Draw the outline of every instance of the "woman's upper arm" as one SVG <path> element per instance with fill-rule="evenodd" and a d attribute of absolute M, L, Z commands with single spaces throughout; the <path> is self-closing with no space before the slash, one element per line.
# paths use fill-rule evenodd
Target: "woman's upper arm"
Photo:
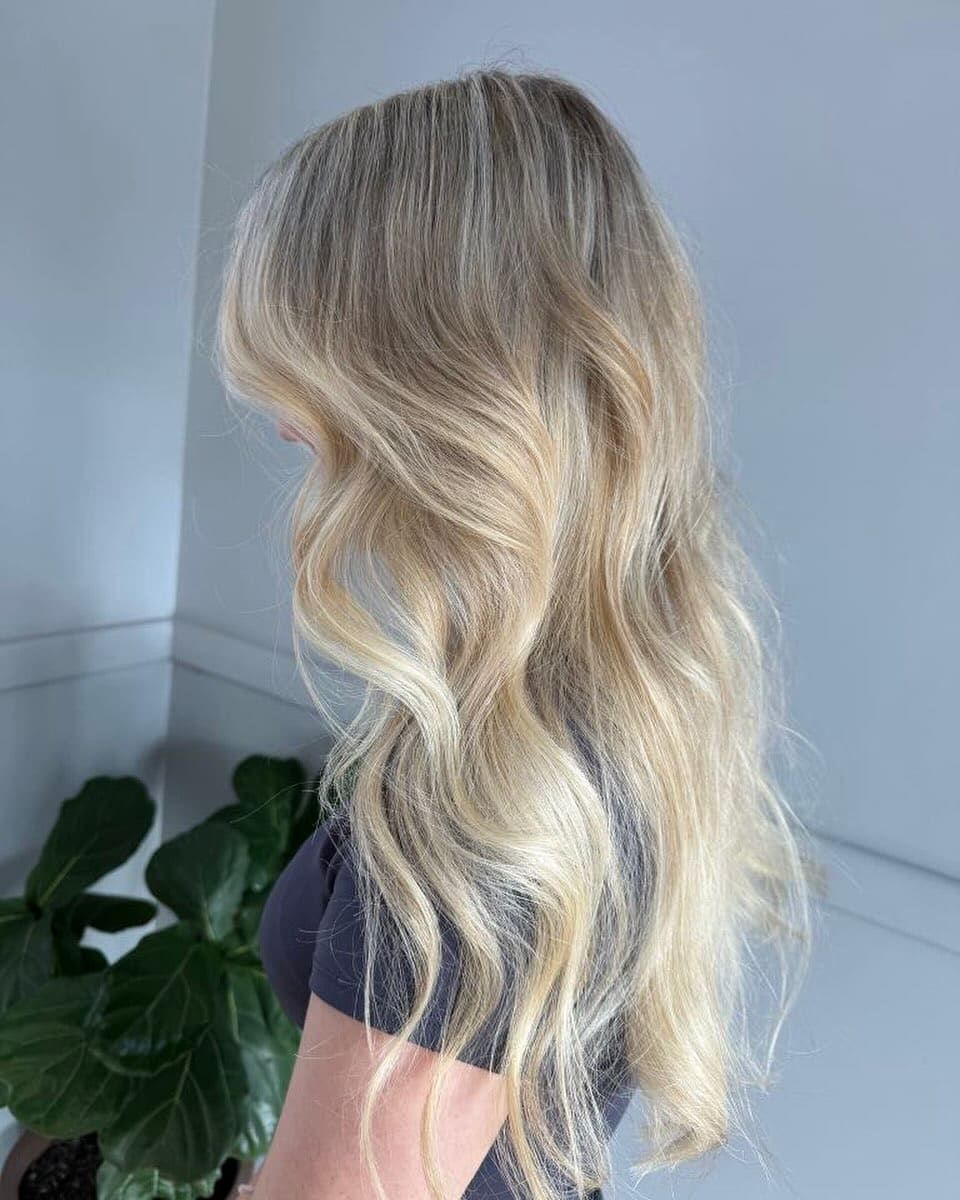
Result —
<path fill-rule="evenodd" d="M 282 1112 L 266 1161 L 256 1183 L 255 1200 L 375 1200 L 376 1194 L 362 1159 L 359 1138 L 360 1101 L 373 1066 L 363 1023 L 314 995 L 310 999 L 297 1059 Z M 506 1116 L 502 1077 L 473 1064 L 457 1060 L 450 1066 L 440 1099 L 437 1145 L 441 1172 L 445 1182 L 445 1200 L 459 1200 L 493 1142 Z M 381 1181 L 390 1200 L 429 1200 L 430 1195 L 420 1157 L 420 1122 L 436 1052 L 412 1042 L 405 1042 L 401 1061 L 373 1115 L 373 1149 Z M 374 1028 L 370 1033 L 375 1054 L 395 1036 Z"/>

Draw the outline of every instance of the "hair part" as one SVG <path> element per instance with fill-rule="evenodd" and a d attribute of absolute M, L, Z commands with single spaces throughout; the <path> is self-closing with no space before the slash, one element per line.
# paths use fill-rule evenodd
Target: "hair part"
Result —
<path fill-rule="evenodd" d="M 810 951 L 809 885 L 816 865 L 771 767 L 783 707 L 774 648 L 762 635 L 762 609 L 776 612 L 733 528 L 730 487 L 711 456 L 703 317 L 691 265 L 624 137 L 580 88 L 557 76 L 484 69 L 405 91 L 350 111 L 297 139 L 262 175 L 236 221 L 219 310 L 215 362 L 228 389 L 300 429 L 319 450 L 292 510 L 293 610 L 298 663 L 317 708 L 340 733 L 325 767 L 324 787 L 358 767 L 348 808 L 371 951 L 404 955 L 418 983 L 412 1007 L 396 989 L 407 1038 L 426 1009 L 438 977 L 444 927 L 455 933 L 462 974 L 423 1127 L 422 1154 L 434 1197 L 443 1198 L 435 1146 L 436 1104 L 446 1067 L 498 1013 L 509 1111 L 496 1151 L 506 1175 L 535 1200 L 557 1196 L 557 1172 L 584 1195 L 610 1176 L 609 1145 L 593 1082 L 602 1065 L 621 1055 L 643 1096 L 649 1152 L 634 1165 L 637 1174 L 700 1155 L 748 1129 L 747 1087 L 766 1085 L 775 1041 Z M 753 943 L 775 950 L 781 979 L 774 1030 L 758 1053 L 747 1014 Z M 311 679 L 303 644 L 367 684 L 362 710 L 344 727 Z M 382 1197 L 370 1141 L 370 1113 L 401 1052 L 398 1046 L 381 1061 L 362 1110 L 363 1153 Z"/>

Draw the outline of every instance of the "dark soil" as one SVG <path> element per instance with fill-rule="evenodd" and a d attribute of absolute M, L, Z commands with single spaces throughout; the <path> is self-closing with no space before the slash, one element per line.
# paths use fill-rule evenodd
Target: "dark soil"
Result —
<path fill-rule="evenodd" d="M 95 1133 L 77 1139 L 56 1141 L 32 1161 L 19 1184 L 18 1200 L 97 1200 L 96 1175 L 102 1159 Z M 239 1165 L 236 1159 L 226 1159 L 211 1200 L 226 1200 L 237 1176 Z"/>
<path fill-rule="evenodd" d="M 18 1191 L 19 1200 L 96 1200 L 96 1173 L 101 1161 L 101 1156 L 96 1135 L 92 1134 L 77 1139 L 56 1141 L 31 1162 L 21 1180 Z"/>

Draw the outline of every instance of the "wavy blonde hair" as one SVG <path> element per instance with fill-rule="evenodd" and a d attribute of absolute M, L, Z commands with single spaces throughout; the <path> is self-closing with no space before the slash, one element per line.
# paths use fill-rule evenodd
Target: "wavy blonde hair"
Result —
<path fill-rule="evenodd" d="M 520 1193 L 542 1200 L 558 1196 L 557 1172 L 583 1195 L 610 1177 L 609 1142 L 593 1084 L 601 1065 L 619 1054 L 643 1097 L 649 1146 L 635 1174 L 705 1153 L 745 1127 L 747 1085 L 766 1086 L 775 1040 L 809 954 L 811 872 L 804 828 L 776 786 L 769 758 L 783 693 L 754 600 L 772 606 L 725 512 L 731 489 L 711 457 L 701 305 L 689 261 L 624 137 L 581 89 L 554 75 L 482 68 L 357 107 L 299 138 L 265 171 L 239 215 L 225 269 L 214 358 L 227 390 L 285 421 L 318 451 L 292 510 L 293 608 L 298 663 L 317 707 L 339 731 L 321 786 L 335 786 L 356 766 L 349 814 L 372 958 L 402 955 L 417 984 L 412 1006 L 396 982 L 406 1039 L 430 1002 L 441 962 L 443 921 L 456 932 L 461 980 L 422 1128 L 421 1152 L 433 1196 L 444 1197 L 436 1153 L 436 1104 L 445 1070 L 486 1022 L 498 1020 L 509 1113 L 495 1145 L 499 1163 Z M 781 985 L 766 1053 L 757 1053 L 746 1017 L 753 939 L 775 949 Z M 344 727 L 311 679 L 303 643 L 367 683 L 362 710 Z M 380 1063 L 363 1104 L 361 1144 L 379 1196 L 385 1196 L 372 1154 L 370 1115 L 401 1050 L 396 1044 Z"/>

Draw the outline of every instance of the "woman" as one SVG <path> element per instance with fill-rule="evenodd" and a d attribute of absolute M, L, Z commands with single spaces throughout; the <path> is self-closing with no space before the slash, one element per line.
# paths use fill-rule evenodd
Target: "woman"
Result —
<path fill-rule="evenodd" d="M 265 967 L 286 1011 L 304 1027 L 300 1053 L 255 1199 L 593 1197 L 610 1173 L 609 1140 L 635 1090 L 642 1092 L 648 1148 L 637 1173 L 702 1154 L 744 1129 L 743 1085 L 766 1081 L 745 1029 L 745 936 L 754 931 L 778 950 L 783 980 L 800 975 L 809 944 L 808 858 L 800 826 L 770 777 L 771 669 L 749 600 L 764 594 L 723 514 L 720 473 L 710 459 L 703 328 L 693 274 L 625 139 L 582 91 L 555 76 L 482 69 L 360 106 L 300 138 L 265 172 L 239 217 L 224 280 L 215 359 L 229 391 L 263 408 L 315 453 L 292 517 L 297 659 L 319 710 L 336 722 L 305 668 L 303 641 L 370 684 L 362 711 L 335 743 L 322 782 L 345 798 L 274 888 L 260 930 Z"/>

